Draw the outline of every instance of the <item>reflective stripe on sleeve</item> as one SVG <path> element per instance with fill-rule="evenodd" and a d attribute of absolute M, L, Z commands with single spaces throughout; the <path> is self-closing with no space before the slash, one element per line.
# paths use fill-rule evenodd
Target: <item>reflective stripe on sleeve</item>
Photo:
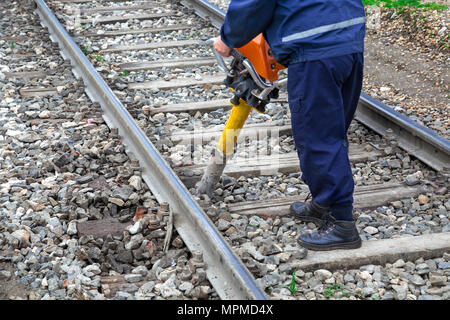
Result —
<path fill-rule="evenodd" d="M 311 29 L 290 35 L 282 38 L 282 42 L 287 42 L 301 39 L 309 37 L 317 34 L 326 32 L 347 27 L 358 24 L 365 23 L 365 17 L 358 17 L 341 22 L 322 26 Z"/>

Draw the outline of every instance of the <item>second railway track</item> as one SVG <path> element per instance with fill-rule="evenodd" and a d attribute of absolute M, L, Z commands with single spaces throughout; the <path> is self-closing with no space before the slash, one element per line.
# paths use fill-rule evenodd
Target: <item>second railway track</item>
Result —
<path fill-rule="evenodd" d="M 288 215 L 289 204 L 293 201 L 306 198 L 308 189 L 300 180 L 299 166 L 290 131 L 290 117 L 285 94 L 269 105 L 266 114 L 252 114 L 247 122 L 234 159 L 228 165 L 213 198 L 205 196 L 195 197 L 189 193 L 200 178 L 216 140 L 227 119 L 229 92 L 222 83 L 224 76 L 218 71 L 205 40 L 217 35 L 220 11 L 210 12 L 204 1 L 181 1 L 187 7 L 169 2 L 47 1 L 56 16 L 74 38 L 78 48 L 62 44 L 64 54 L 71 57 L 77 74 L 82 74 L 90 97 L 101 104 L 107 124 L 118 129 L 126 145 L 142 166 L 144 179 L 159 202 L 167 201 L 173 213 L 175 226 L 189 249 L 203 252 L 208 278 L 222 299 L 239 298 L 306 298 L 311 291 L 320 296 L 306 274 L 321 268 L 333 271 L 333 280 L 344 276 L 340 269 L 389 263 L 402 259 L 413 260 L 441 257 L 449 248 L 448 212 L 450 205 L 448 195 L 448 142 L 392 112 L 393 119 L 375 123 L 369 119 L 383 112 L 383 107 L 364 95 L 361 100 L 360 113 L 349 129 L 349 152 L 356 184 L 355 209 L 361 236 L 365 241 L 361 249 L 327 255 L 303 250 L 296 242 L 298 234 L 314 227 L 297 221 Z M 305 280 L 298 274 L 296 281 L 306 292 L 296 295 L 288 291 L 294 270 L 302 270 Z M 49 25 L 54 40 L 62 41 L 65 34 Z M 36 0 L 43 21 L 50 21 L 43 15 L 45 2 Z M 201 7 L 211 21 L 200 19 L 195 12 Z M 94 67 L 90 67 L 85 56 L 76 61 L 72 55 L 85 53 Z M 373 291 L 367 290 L 366 298 L 381 291 Z M 424 148 L 423 154 L 413 153 Z"/>

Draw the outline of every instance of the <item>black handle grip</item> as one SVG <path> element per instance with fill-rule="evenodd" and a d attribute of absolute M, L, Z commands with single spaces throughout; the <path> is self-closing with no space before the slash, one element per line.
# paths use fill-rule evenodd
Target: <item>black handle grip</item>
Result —
<path fill-rule="evenodd" d="M 244 56 L 239 52 L 235 49 L 232 49 L 230 53 L 230 55 L 236 59 L 240 60 L 241 61 L 245 59 L 245 56 Z"/>

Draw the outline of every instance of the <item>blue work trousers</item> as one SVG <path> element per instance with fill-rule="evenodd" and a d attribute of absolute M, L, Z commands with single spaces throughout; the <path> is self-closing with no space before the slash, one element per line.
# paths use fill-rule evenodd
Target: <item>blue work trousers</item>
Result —
<path fill-rule="evenodd" d="M 321 205 L 330 207 L 332 215 L 339 220 L 352 221 L 354 182 L 348 155 L 347 131 L 354 116 L 357 106 L 362 86 L 363 68 L 363 53 L 355 53 L 346 55 L 313 61 L 308 61 L 289 65 L 288 74 L 288 95 L 293 133 L 302 172 L 302 180 L 308 185 L 314 201 Z"/>

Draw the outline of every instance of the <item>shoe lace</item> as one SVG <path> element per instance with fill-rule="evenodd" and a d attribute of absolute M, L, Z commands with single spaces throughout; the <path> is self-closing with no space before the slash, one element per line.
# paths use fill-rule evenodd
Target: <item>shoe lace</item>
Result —
<path fill-rule="evenodd" d="M 328 233 L 331 229 L 335 227 L 335 225 L 331 216 L 331 214 L 327 213 L 329 214 L 324 215 L 323 219 L 324 221 L 320 226 L 318 229 L 318 233 L 319 235 L 321 234 Z"/>

